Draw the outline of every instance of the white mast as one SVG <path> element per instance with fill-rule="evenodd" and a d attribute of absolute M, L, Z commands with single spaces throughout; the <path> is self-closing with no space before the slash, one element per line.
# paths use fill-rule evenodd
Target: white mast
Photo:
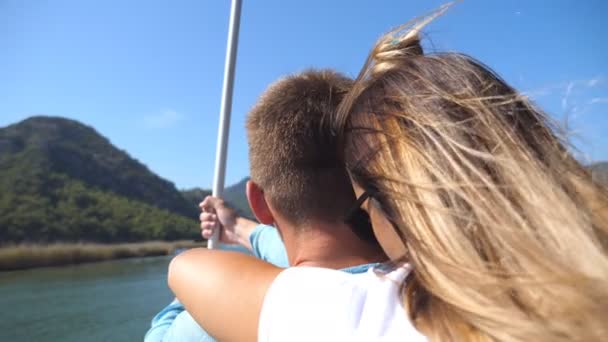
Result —
<path fill-rule="evenodd" d="M 231 9 L 225 65 L 219 124 L 213 187 L 212 191 L 212 195 L 216 197 L 222 197 L 224 189 L 227 152 L 231 111 L 237 50 L 242 0 L 232 0 Z M 214 249 L 218 247 L 219 229 L 215 229 L 215 233 L 208 241 L 207 248 Z"/>

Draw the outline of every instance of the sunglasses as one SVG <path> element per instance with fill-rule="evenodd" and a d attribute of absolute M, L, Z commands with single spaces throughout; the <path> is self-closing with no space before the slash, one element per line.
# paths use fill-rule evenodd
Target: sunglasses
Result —
<path fill-rule="evenodd" d="M 358 198 L 352 208 L 348 210 L 343 221 L 349 225 L 357 237 L 364 241 L 377 244 L 379 244 L 374 234 L 370 218 L 367 212 L 361 208 L 362 204 L 368 199 L 372 197 L 373 192 L 369 191 L 364 191 L 362 195 Z"/>

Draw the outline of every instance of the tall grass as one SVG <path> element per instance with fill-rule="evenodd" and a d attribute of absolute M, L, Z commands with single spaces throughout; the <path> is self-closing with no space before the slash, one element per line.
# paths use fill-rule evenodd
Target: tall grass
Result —
<path fill-rule="evenodd" d="M 203 247 L 204 243 L 189 241 L 177 241 L 173 242 L 155 241 L 149 242 L 114 244 L 76 243 L 57 243 L 45 245 L 33 244 L 7 245 L 0 248 L 0 271 L 24 269 L 36 267 L 56 266 L 108 260 L 134 257 L 157 256 L 173 254 L 176 249 L 198 247 Z"/>

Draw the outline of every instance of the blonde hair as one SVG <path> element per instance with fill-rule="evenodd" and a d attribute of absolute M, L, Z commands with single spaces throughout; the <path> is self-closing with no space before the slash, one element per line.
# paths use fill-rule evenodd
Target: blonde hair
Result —
<path fill-rule="evenodd" d="M 556 128 L 544 113 L 485 66 L 471 57 L 455 53 L 423 54 L 418 33 L 423 26 L 447 8 L 443 7 L 438 12 L 401 27 L 382 37 L 374 47 L 350 94 L 343 101 L 336 121 L 340 136 L 344 137 L 345 161 L 353 180 L 363 188 L 375 190 L 374 200 L 396 226 L 396 230 L 407 248 L 406 258 L 414 267 L 413 274 L 404 285 L 404 300 L 413 323 L 432 341 L 570 341 L 608 340 L 608 197 L 606 189 L 593 182 L 590 173 L 570 155 L 565 141 L 558 137 Z"/>

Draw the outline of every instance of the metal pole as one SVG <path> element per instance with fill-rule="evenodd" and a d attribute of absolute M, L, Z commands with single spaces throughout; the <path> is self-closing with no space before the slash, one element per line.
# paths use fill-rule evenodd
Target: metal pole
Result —
<path fill-rule="evenodd" d="M 229 27 L 227 47 L 221 103 L 220 115 L 216 153 L 214 180 L 212 192 L 213 196 L 222 197 L 224 188 L 227 151 L 232 104 L 232 100 L 235 70 L 239 31 L 242 0 L 232 0 Z M 207 246 L 210 250 L 218 247 L 219 229 L 216 229 L 214 234 L 208 241 Z"/>

